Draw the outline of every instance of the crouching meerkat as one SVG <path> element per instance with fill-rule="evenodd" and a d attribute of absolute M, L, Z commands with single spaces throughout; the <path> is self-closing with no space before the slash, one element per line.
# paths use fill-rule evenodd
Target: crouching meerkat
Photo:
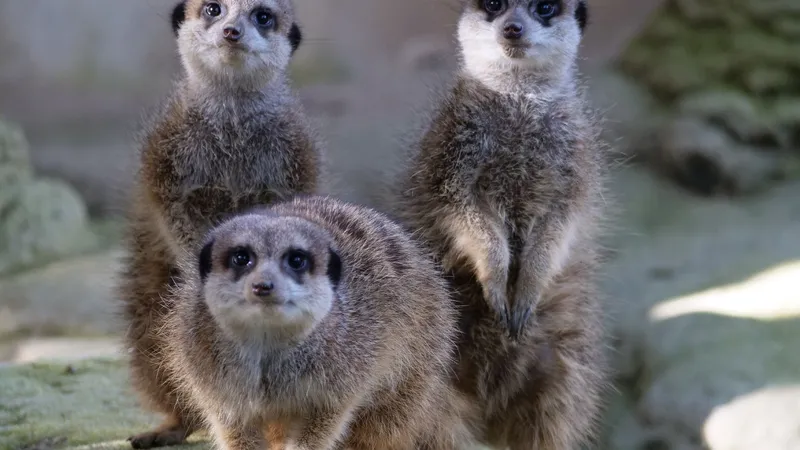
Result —
<path fill-rule="evenodd" d="M 441 103 L 400 181 L 398 203 L 393 207 L 395 215 L 429 244 L 457 293 L 462 331 L 456 384 L 481 413 L 485 442 L 500 448 L 568 450 L 590 437 L 607 380 L 601 312 L 593 278 L 597 261 L 594 240 L 602 214 L 602 181 L 605 171 L 605 157 L 594 122 L 577 84 L 576 58 L 587 15 L 586 2 L 575 0 L 465 0 L 457 29 L 463 63 L 454 85 Z"/>
<path fill-rule="evenodd" d="M 160 115 L 148 129 L 142 143 L 141 166 L 135 187 L 127 240 L 127 258 L 119 280 L 126 343 L 129 350 L 132 383 L 146 406 L 167 416 L 161 427 L 129 438 L 134 449 L 179 444 L 198 427 L 197 413 L 176 398 L 174 382 L 163 371 L 163 341 L 154 333 L 163 326 L 163 315 L 173 306 L 164 298 L 168 286 L 180 279 L 175 262 L 181 254 L 194 252 L 209 229 L 229 214 L 254 206 L 289 198 L 295 194 L 316 192 L 322 168 L 322 156 L 317 140 L 287 82 L 285 71 L 293 52 L 298 47 L 301 37 L 290 0 L 188 0 L 173 8 L 172 20 L 184 73 Z"/>
<path fill-rule="evenodd" d="M 460 449 L 470 442 L 457 399 L 449 383 L 457 324 L 446 284 L 429 256 L 401 227 L 373 210 L 326 197 L 308 196 L 234 217 L 212 230 L 198 257 L 182 270 L 187 280 L 174 291 L 179 298 L 168 315 L 162 338 L 168 344 L 167 368 L 180 383 L 185 404 L 197 405 L 212 430 L 218 449 L 279 448 L 313 450 L 349 448 L 354 450 L 389 449 Z"/>

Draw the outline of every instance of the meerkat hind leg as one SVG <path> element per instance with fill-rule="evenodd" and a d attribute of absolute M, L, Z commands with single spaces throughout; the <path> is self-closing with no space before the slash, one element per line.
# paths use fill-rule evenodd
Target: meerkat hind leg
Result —
<path fill-rule="evenodd" d="M 171 416 L 153 431 L 142 433 L 129 437 L 128 440 L 134 449 L 148 449 L 153 448 L 179 445 L 185 442 L 186 438 L 195 431 L 195 427 L 185 424 L 175 416 Z"/>

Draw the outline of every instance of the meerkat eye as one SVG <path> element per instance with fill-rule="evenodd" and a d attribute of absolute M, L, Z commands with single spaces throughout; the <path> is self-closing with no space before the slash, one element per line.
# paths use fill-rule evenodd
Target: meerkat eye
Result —
<path fill-rule="evenodd" d="M 559 10 L 559 2 L 552 0 L 541 0 L 536 3 L 535 8 L 535 14 L 544 19 L 548 19 L 553 17 L 558 14 Z"/>
<path fill-rule="evenodd" d="M 504 0 L 483 0 L 483 7 L 485 11 L 491 14 L 496 14 L 503 10 L 504 6 Z"/>
<path fill-rule="evenodd" d="M 242 268 L 248 266 L 251 262 L 251 258 L 250 253 L 247 249 L 241 248 L 237 248 L 232 251 L 230 255 L 230 263 L 232 267 Z"/>
<path fill-rule="evenodd" d="M 310 259 L 308 255 L 305 252 L 297 250 L 293 250 L 288 252 L 286 256 L 286 261 L 289 268 L 295 271 L 300 272 L 307 270 L 309 265 Z"/>
<path fill-rule="evenodd" d="M 275 16 L 267 9 L 256 9 L 252 14 L 252 19 L 256 25 L 266 28 L 270 28 L 274 26 L 275 22 Z"/>
<path fill-rule="evenodd" d="M 219 3 L 214 2 L 210 2 L 206 4 L 204 8 L 204 12 L 207 16 L 212 17 L 217 17 L 221 14 L 222 10 L 220 5 L 219 4 Z"/>

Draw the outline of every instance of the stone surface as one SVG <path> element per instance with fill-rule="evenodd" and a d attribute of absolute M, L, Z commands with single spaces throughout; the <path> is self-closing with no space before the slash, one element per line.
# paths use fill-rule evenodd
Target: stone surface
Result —
<path fill-rule="evenodd" d="M 609 246 L 619 251 L 608 268 L 606 290 L 610 294 L 620 391 L 608 418 L 610 430 L 604 448 L 619 450 L 639 450 L 648 448 L 731 450 L 749 448 L 779 449 L 800 448 L 800 362 L 794 344 L 800 337 L 800 298 L 795 287 L 800 273 L 800 203 L 795 201 L 800 182 L 785 183 L 770 191 L 734 202 L 688 196 L 641 171 L 623 171 L 616 182 L 627 187 L 620 199 L 627 211 L 618 221 L 622 228 Z"/>
<path fill-rule="evenodd" d="M 0 276 L 51 259 L 62 257 L 94 246 L 97 242 L 88 227 L 87 211 L 82 199 L 71 186 L 59 180 L 35 177 L 31 174 L 27 143 L 21 130 L 12 124 L 0 122 Z"/>
<path fill-rule="evenodd" d="M 94 237 L 88 229 L 88 218 L 86 209 L 80 196 L 68 185 L 60 181 L 39 179 L 30 181 L 21 186 L 18 195 L 7 203 L 0 226 L 0 274 L 55 258 L 78 252 L 95 244 Z"/>
<path fill-rule="evenodd" d="M 130 444 L 126 440 L 131 434 L 157 425 L 159 417 L 146 413 L 137 407 L 135 399 L 128 390 L 126 371 L 121 361 L 112 359 L 71 362 L 44 362 L 28 365 L 0 368 L 0 449 L 130 449 Z M 204 437 L 199 434 L 192 439 L 195 444 L 184 448 L 209 448 L 196 443 Z"/>
<path fill-rule="evenodd" d="M 119 327 L 116 316 L 113 290 L 120 254 L 117 250 L 62 261 L 0 281 L 0 341 L 17 336 L 96 336 L 116 333 Z"/>
<path fill-rule="evenodd" d="M 122 351 L 121 344 L 118 339 L 110 338 L 32 338 L 17 342 L 14 346 L 13 351 L 8 359 L 12 363 L 26 363 L 44 360 L 71 362 L 85 359 L 98 358 L 111 358 L 120 356 Z"/>
<path fill-rule="evenodd" d="M 698 118 L 686 117 L 668 121 L 657 131 L 649 157 L 650 163 L 657 169 L 694 191 L 706 195 L 719 194 L 730 195 L 750 193 L 763 189 L 781 176 L 783 167 L 775 155 L 756 151 L 731 139 L 721 128 Z"/>

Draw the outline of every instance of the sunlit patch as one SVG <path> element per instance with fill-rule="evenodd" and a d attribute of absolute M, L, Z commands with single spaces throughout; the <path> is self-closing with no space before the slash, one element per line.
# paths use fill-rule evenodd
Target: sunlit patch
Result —
<path fill-rule="evenodd" d="M 710 449 L 767 449 L 790 448 L 791 443 L 797 442 L 798 436 L 797 414 L 800 409 L 800 384 L 765 387 L 735 398 L 725 404 L 715 407 L 703 425 L 703 436 Z"/>
<path fill-rule="evenodd" d="M 800 316 L 800 260 L 785 263 L 762 272 L 741 282 L 717 287 L 670 300 L 659 304 L 652 308 L 649 314 L 650 320 L 661 321 L 691 314 L 708 313 L 731 317 L 754 318 L 765 320 L 783 319 Z"/>

